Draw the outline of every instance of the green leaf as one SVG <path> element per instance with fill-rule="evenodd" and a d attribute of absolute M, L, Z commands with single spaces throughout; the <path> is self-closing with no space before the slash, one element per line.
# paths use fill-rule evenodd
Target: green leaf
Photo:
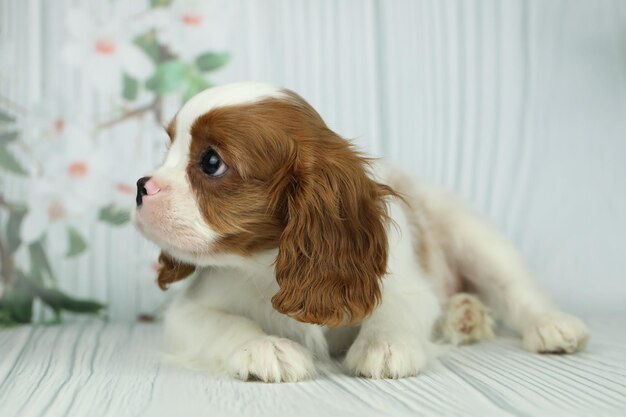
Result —
<path fill-rule="evenodd" d="M 7 327 L 12 326 L 16 324 L 15 320 L 13 320 L 11 312 L 2 304 L 2 300 L 0 298 L 0 326 Z"/>
<path fill-rule="evenodd" d="M 99 220 L 114 225 L 120 225 L 124 224 L 130 220 L 130 213 L 127 211 L 119 208 L 113 204 L 110 204 L 100 209 L 99 214 Z"/>
<path fill-rule="evenodd" d="M 50 306 L 57 306 L 64 310 L 79 313 L 97 313 L 105 307 L 105 305 L 94 300 L 84 299 L 78 299 L 70 297 L 57 290 L 49 290 L 45 298 L 43 296 L 41 300 Z"/>
<path fill-rule="evenodd" d="M 0 144 L 4 145 L 13 141 L 17 138 L 19 134 L 18 131 L 6 131 L 8 132 L 4 132 L 0 133 Z"/>
<path fill-rule="evenodd" d="M 103 309 L 106 306 L 96 301 L 73 298 L 58 290 L 42 287 L 37 289 L 37 295 L 42 301 L 56 312 L 63 310 L 80 313 L 96 313 Z"/>
<path fill-rule="evenodd" d="M 10 212 L 8 221 L 7 222 L 6 232 L 7 236 L 7 249 L 10 254 L 14 253 L 17 249 L 21 243 L 20 234 L 20 230 L 21 224 L 27 212 L 26 208 L 19 208 Z"/>
<path fill-rule="evenodd" d="M 0 144 L 0 167 L 1 167 L 8 171 L 18 175 L 25 176 L 28 174 L 27 172 L 10 152 L 4 144 Z"/>
<path fill-rule="evenodd" d="M 158 63 L 160 58 L 161 47 L 157 41 L 156 36 L 155 30 L 151 30 L 136 37 L 133 42 L 150 57 L 153 62 Z"/>
<path fill-rule="evenodd" d="M 188 71 L 188 66 L 180 60 L 174 60 L 170 60 L 157 65 L 155 72 L 146 82 L 146 88 L 160 95 L 172 92 L 178 89 L 186 78 Z"/>
<path fill-rule="evenodd" d="M 230 58 L 230 54 L 226 52 L 222 53 L 207 52 L 200 55 L 195 59 L 195 63 L 199 70 L 203 72 L 207 72 L 215 70 L 221 67 L 227 63 Z"/>
<path fill-rule="evenodd" d="M 137 96 L 138 92 L 139 84 L 137 80 L 133 77 L 129 76 L 128 74 L 124 73 L 123 78 L 123 89 L 122 94 L 123 98 L 129 101 L 135 100 Z"/>
<path fill-rule="evenodd" d="M 15 121 L 15 118 L 9 114 L 5 111 L 4 110 L 0 110 L 0 123 L 11 123 Z"/>
<path fill-rule="evenodd" d="M 163 7 L 167 7 L 171 4 L 172 0 L 150 0 L 150 5 L 152 8 Z"/>
<path fill-rule="evenodd" d="M 32 319 L 34 293 L 26 286 L 22 285 L 21 280 L 17 280 L 12 286 L 8 288 L 0 300 L 0 310 L 3 312 L 2 315 L 3 324 L 26 323 L 30 323 Z"/>
<path fill-rule="evenodd" d="M 211 83 L 200 76 L 195 76 L 190 79 L 185 90 L 183 97 L 183 101 L 187 101 L 196 94 L 212 86 Z"/>
<path fill-rule="evenodd" d="M 19 274 L 18 284 L 27 289 L 29 293 L 38 297 L 58 315 L 61 310 L 65 310 L 80 313 L 97 313 L 106 306 L 96 301 L 79 299 L 71 297 L 59 290 L 51 288 L 47 288 L 43 285 L 32 281 L 22 274 Z"/>
<path fill-rule="evenodd" d="M 44 283 L 44 274 L 47 274 L 52 281 L 55 281 L 54 274 L 41 240 L 29 244 L 28 250 L 29 249 L 31 268 L 30 275 L 37 283 Z"/>
<path fill-rule="evenodd" d="M 79 255 L 85 251 L 87 247 L 86 241 L 84 239 L 76 229 L 70 226 L 69 225 L 67 229 L 68 233 L 69 247 L 67 254 L 66 252 L 66 257 L 71 258 L 69 257 L 74 257 Z"/>

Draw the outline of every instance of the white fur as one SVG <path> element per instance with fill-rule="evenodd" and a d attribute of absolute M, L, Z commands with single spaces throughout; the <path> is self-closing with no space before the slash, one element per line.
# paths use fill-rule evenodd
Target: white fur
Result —
<path fill-rule="evenodd" d="M 399 201 L 391 201 L 389 213 L 395 224 L 388 228 L 389 250 L 388 268 L 389 274 L 382 280 L 383 296 L 381 304 L 375 310 L 361 325 L 360 331 L 354 343 L 349 350 L 346 357 L 346 365 L 352 373 L 377 378 L 397 378 L 415 375 L 422 370 L 433 351 L 430 339 L 433 325 L 440 313 L 440 306 L 428 280 L 414 254 L 413 238 L 408 232 L 408 222 Z"/>
<path fill-rule="evenodd" d="M 372 174 L 404 195 L 410 206 L 397 199 L 388 200 L 390 216 L 394 223 L 388 227 L 389 254 L 387 275 L 382 282 L 382 303 L 356 328 L 329 329 L 323 326 L 301 323 L 272 309 L 271 298 L 278 289 L 274 273 L 275 250 L 248 257 L 206 254 L 188 250 L 182 243 L 172 244 L 176 236 L 152 235 L 143 227 L 142 231 L 177 258 L 200 266 L 198 277 L 176 299 L 166 312 L 165 329 L 173 357 L 190 366 L 225 371 L 241 379 L 259 379 L 267 382 L 298 381 L 312 377 L 315 373 L 313 359 L 327 359 L 329 352 L 347 351 L 345 365 L 350 373 L 375 378 L 399 378 L 418 374 L 433 355 L 431 336 L 434 325 L 451 293 L 455 274 L 460 274 L 477 289 L 479 297 L 498 318 L 522 335 L 526 349 L 541 352 L 570 352 L 582 349 L 588 337 L 584 324 L 577 319 L 559 312 L 537 289 L 514 248 L 479 217 L 452 196 L 440 190 L 415 184 L 399 172 L 375 165 Z M 184 171 L 189 158 L 190 128 L 196 118 L 213 107 L 256 101 L 264 97 L 282 97 L 281 90 L 263 84 L 244 83 L 207 90 L 190 100 L 177 115 L 176 138 L 164 165 L 153 174 L 159 181 L 167 181 L 177 196 L 174 216 L 183 216 L 186 226 L 196 234 L 185 239 L 212 242 L 217 236 L 204 221 L 194 202 Z M 481 333 L 466 340 L 447 338 L 453 342 L 475 341 L 491 335 L 491 316 L 476 298 L 472 303 L 472 312 L 486 315 L 479 329 Z M 427 249 L 421 259 L 416 249 L 421 244 Z M 138 213 L 135 221 L 141 226 L 141 217 Z"/>
<path fill-rule="evenodd" d="M 244 380 L 258 379 L 264 382 L 295 382 L 309 378 L 316 373 L 311 353 L 299 344 L 288 339 L 271 336 L 262 336 L 245 344 L 236 350 L 229 358 L 226 367 L 230 374 Z"/>
<path fill-rule="evenodd" d="M 279 290 L 275 280 L 273 262 L 275 251 L 250 258 L 232 257 L 228 266 L 205 268 L 192 284 L 171 305 L 166 316 L 166 338 L 170 341 L 172 355 L 188 365 L 224 370 L 244 379 L 252 377 L 271 382 L 303 380 L 314 374 L 308 362 L 311 357 L 327 358 L 329 350 L 326 337 L 337 331 L 321 326 L 301 323 L 277 312 L 272 308 L 271 297 Z M 383 300 L 373 314 L 362 323 L 358 336 L 347 353 L 346 366 L 350 372 L 370 377 L 396 378 L 415 375 L 423 369 L 433 352 L 430 335 L 434 323 L 440 312 L 439 303 L 427 279 L 414 256 L 411 236 L 401 232 L 409 227 L 399 201 L 390 201 L 390 213 L 396 225 L 389 228 L 389 244 L 391 252 L 388 263 L 389 274 L 383 279 Z M 343 346 L 350 345 L 349 333 L 333 338 L 335 343 Z M 274 336 L 291 339 L 293 343 L 281 349 Z M 295 358 L 303 362 L 298 365 L 292 363 Z"/>
<path fill-rule="evenodd" d="M 577 318 L 560 312 L 555 312 L 545 315 L 538 319 L 531 325 L 526 327 L 523 334 L 523 342 L 526 349 L 533 352 L 544 353 L 571 353 L 583 349 L 588 339 L 588 333 L 585 324 Z"/>
<path fill-rule="evenodd" d="M 166 338 L 170 343 L 173 357 L 193 367 L 203 367 L 230 372 L 234 376 L 246 379 L 253 377 L 269 382 L 295 381 L 311 377 L 314 373 L 313 356 L 324 359 L 329 355 L 323 327 L 298 322 L 273 310 L 270 297 L 278 290 L 269 256 L 260 256 L 253 260 L 241 258 L 230 266 L 206 268 L 186 290 L 180 294 L 167 311 L 165 324 Z"/>

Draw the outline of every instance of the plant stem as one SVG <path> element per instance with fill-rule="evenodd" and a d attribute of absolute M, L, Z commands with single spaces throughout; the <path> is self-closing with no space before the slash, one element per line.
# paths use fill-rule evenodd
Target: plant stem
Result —
<path fill-rule="evenodd" d="M 4 285 L 9 286 L 12 280 L 14 264 L 13 259 L 11 255 L 7 250 L 2 241 L 0 239 L 0 260 L 1 264 L 0 269 L 0 276 Z"/>
<path fill-rule="evenodd" d="M 155 112 L 155 117 L 158 122 L 161 126 L 165 126 L 165 124 L 163 118 L 163 104 L 162 97 L 158 96 L 157 97 L 154 103 L 155 107 L 154 114 Z"/>
<path fill-rule="evenodd" d="M 159 123 L 163 124 L 162 107 L 162 98 L 158 95 L 151 103 L 145 106 L 134 109 L 124 113 L 119 117 L 103 123 L 98 126 L 99 129 L 106 129 L 134 117 L 139 117 L 149 112 L 153 112 L 155 116 Z"/>
<path fill-rule="evenodd" d="M 13 275 L 14 265 L 13 257 L 12 256 L 7 249 L 0 238 L 0 277 L 5 286 L 9 285 L 11 283 Z M 15 205 L 8 202 L 2 194 L 0 194 L 0 207 L 5 208 L 10 211 L 14 211 L 16 209 Z"/>

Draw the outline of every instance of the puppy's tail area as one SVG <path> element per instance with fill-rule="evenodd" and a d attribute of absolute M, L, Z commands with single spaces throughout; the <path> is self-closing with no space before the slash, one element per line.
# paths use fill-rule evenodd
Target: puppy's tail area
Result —
<path fill-rule="evenodd" d="M 421 250 L 434 274 L 443 278 L 447 287 L 447 296 L 468 288 L 477 293 L 497 317 L 516 330 L 521 331 L 538 316 L 554 310 L 551 303 L 538 291 L 531 276 L 519 254 L 512 244 L 491 226 L 483 217 L 449 191 L 413 181 L 404 174 L 399 173 L 394 175 L 390 185 L 403 195 L 409 205 L 410 215 L 418 226 L 414 228 L 414 241 L 429 248 Z"/>

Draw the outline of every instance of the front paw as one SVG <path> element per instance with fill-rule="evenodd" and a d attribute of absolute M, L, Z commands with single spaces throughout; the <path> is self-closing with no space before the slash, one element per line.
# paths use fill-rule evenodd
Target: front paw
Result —
<path fill-rule="evenodd" d="M 570 353 L 582 350 L 586 344 L 589 336 L 587 328 L 583 322 L 577 318 L 563 313 L 555 313 L 540 318 L 530 325 L 523 333 L 523 344 L 526 349 L 533 352 L 546 353 Z"/>
<path fill-rule="evenodd" d="M 427 355 L 420 343 L 399 340 L 393 342 L 383 339 L 357 339 L 346 354 L 345 364 L 352 374 L 376 379 L 385 378 L 402 378 L 417 375 L 425 366 L 427 362 Z"/>
<path fill-rule="evenodd" d="M 308 379 L 315 375 L 315 369 L 311 353 L 299 344 L 288 339 L 271 336 L 264 336 L 248 342 L 236 350 L 227 361 L 227 368 L 230 374 L 245 381 L 250 380 L 259 380 L 265 382 L 295 382 Z"/>

